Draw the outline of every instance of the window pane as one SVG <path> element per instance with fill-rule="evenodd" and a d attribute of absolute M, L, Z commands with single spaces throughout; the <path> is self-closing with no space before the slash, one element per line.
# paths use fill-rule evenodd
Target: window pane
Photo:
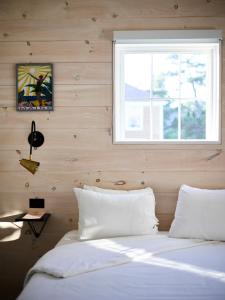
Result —
<path fill-rule="evenodd" d="M 170 100 L 172 101 L 167 101 L 165 105 L 164 106 L 163 112 L 164 116 L 163 121 L 163 127 L 164 139 L 177 139 L 178 137 L 178 101 L 176 101 Z"/>
<path fill-rule="evenodd" d="M 202 53 L 203 54 L 182 54 L 181 57 L 181 98 L 196 98 L 207 99 L 206 77 L 207 71 L 207 55 Z"/>
<path fill-rule="evenodd" d="M 141 53 L 135 54 L 126 54 L 124 59 L 125 79 L 125 100 L 144 100 L 149 99 L 150 95 L 151 73 L 151 60 L 149 54 Z"/>
<path fill-rule="evenodd" d="M 130 138 L 134 140 L 143 139 L 149 139 L 150 135 L 150 106 L 149 102 L 130 101 L 126 101 L 125 104 L 125 129 L 124 134 L 125 138 Z"/>
<path fill-rule="evenodd" d="M 143 107 L 137 104 L 128 102 L 125 106 L 125 126 L 126 130 L 139 130 L 139 131 L 143 129 Z"/>
<path fill-rule="evenodd" d="M 179 95 L 179 57 L 176 53 L 174 54 L 168 54 L 161 53 L 163 54 L 153 54 L 153 89 L 152 96 L 156 98 L 177 98 Z"/>
<path fill-rule="evenodd" d="M 160 99 L 162 100 L 158 100 L 152 101 L 152 114 L 151 118 L 152 128 L 152 139 L 154 140 L 171 139 L 177 139 L 178 137 L 178 103 L 177 101 L 169 100 L 171 101 L 164 100 Z"/>
<path fill-rule="evenodd" d="M 181 106 L 181 138 L 184 139 L 205 139 L 206 137 L 206 106 L 204 101 L 200 101 L 195 100 L 197 101 L 187 101 L 182 103 Z"/>

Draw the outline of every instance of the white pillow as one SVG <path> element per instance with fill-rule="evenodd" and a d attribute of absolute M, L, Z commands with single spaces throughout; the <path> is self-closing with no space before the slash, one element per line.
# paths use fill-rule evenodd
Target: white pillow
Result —
<path fill-rule="evenodd" d="M 133 190 L 123 190 L 109 189 L 105 189 L 94 186 L 91 186 L 85 185 L 84 184 L 83 189 L 87 190 L 94 191 L 102 193 L 133 193 L 131 194 L 136 193 L 144 193 L 148 192 L 147 193 L 151 192 L 153 195 L 154 197 L 153 190 L 149 187 L 143 189 Z"/>
<path fill-rule="evenodd" d="M 157 232 L 157 225 L 158 221 L 155 215 L 155 198 L 151 193 L 139 194 L 108 194 L 91 191 L 78 188 L 73 188 L 78 201 L 79 213 L 79 236 L 81 240 L 88 239 L 92 239 L 112 237 L 120 236 L 154 234 Z"/>
<path fill-rule="evenodd" d="M 225 241 L 225 190 L 211 190 L 195 188 L 186 185 L 182 185 L 179 192 L 178 200 L 175 214 L 175 218 L 172 223 L 169 233 L 169 237 L 182 238 L 196 238 L 208 240 L 218 240 Z"/>

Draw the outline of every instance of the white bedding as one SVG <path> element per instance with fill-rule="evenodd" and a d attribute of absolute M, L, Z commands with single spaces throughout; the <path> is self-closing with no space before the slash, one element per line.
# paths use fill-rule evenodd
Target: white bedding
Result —
<path fill-rule="evenodd" d="M 31 269 L 27 277 L 27 283 L 18 300 L 60 299 L 93 300 L 134 300 L 151 299 L 158 300 L 166 299 L 181 300 L 188 299 L 225 300 L 225 243 L 197 240 L 168 238 L 166 234 L 160 234 L 153 236 L 144 236 L 115 238 L 83 242 L 77 242 L 74 234 L 70 233 L 66 235 L 64 239 L 60 241 L 56 247 L 39 260 L 35 266 Z"/>

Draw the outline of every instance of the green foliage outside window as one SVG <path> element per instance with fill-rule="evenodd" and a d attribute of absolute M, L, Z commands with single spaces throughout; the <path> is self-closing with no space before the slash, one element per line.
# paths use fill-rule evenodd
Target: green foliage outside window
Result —
<path fill-rule="evenodd" d="M 206 139 L 206 108 L 205 101 L 199 100 L 197 97 L 197 91 L 198 87 L 205 85 L 205 79 L 204 64 L 197 62 L 194 59 L 188 58 L 182 61 L 183 68 L 180 72 L 185 75 L 186 81 L 190 83 L 193 90 L 195 100 L 189 101 L 183 101 L 180 107 L 181 113 L 181 139 Z M 163 108 L 164 118 L 164 139 L 178 139 L 178 102 L 176 107 L 175 101 L 171 99 L 171 101 L 167 101 Z M 161 94 L 158 90 L 158 96 L 165 97 L 167 93 L 165 89 L 164 82 L 160 76 L 158 83 L 161 89 Z M 174 63 L 177 63 L 178 55 L 171 55 L 170 59 L 174 60 Z M 169 72 L 164 76 L 177 76 L 177 72 Z"/>

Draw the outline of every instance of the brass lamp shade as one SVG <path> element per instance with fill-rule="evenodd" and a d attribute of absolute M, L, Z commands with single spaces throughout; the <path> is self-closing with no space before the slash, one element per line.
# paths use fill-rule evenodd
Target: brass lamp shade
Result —
<path fill-rule="evenodd" d="M 34 161 L 30 159 L 21 159 L 20 161 L 20 165 L 21 165 L 25 168 L 30 172 L 34 175 L 37 170 L 40 164 L 39 162 Z"/>

